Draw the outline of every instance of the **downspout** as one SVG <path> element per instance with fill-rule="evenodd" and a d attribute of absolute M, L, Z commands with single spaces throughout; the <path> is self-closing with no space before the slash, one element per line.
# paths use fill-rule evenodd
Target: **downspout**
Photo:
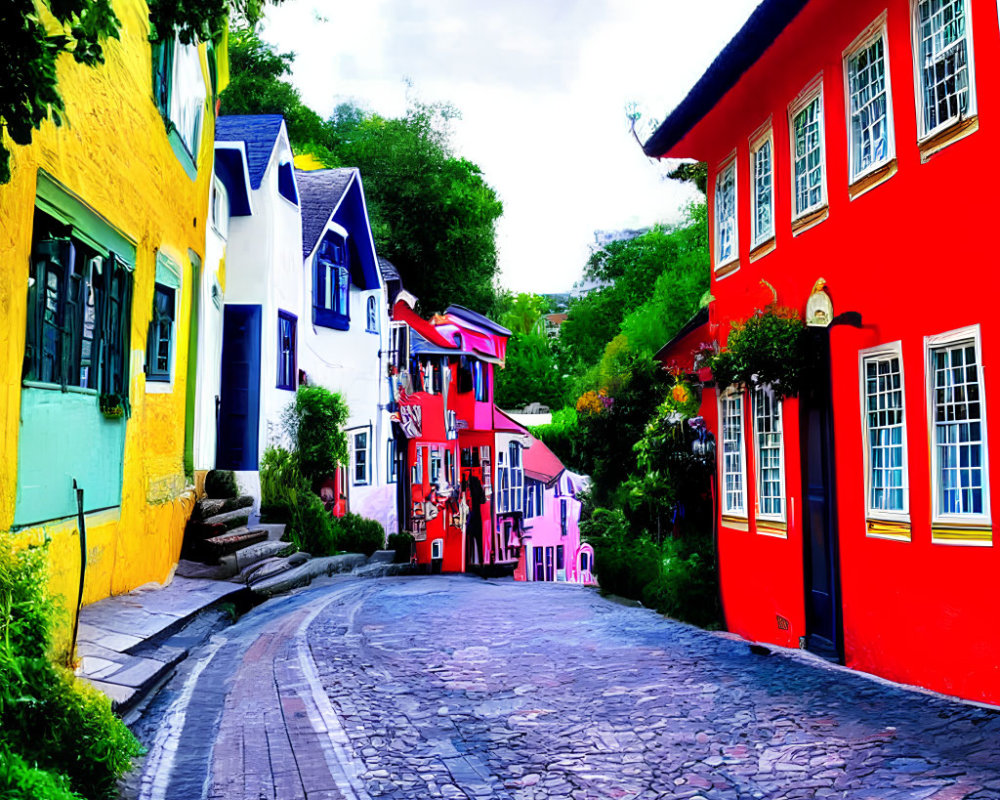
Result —
<path fill-rule="evenodd" d="M 78 638 L 79 618 L 82 607 L 87 561 L 87 538 L 84 511 L 84 489 L 78 486 L 76 479 L 73 479 L 73 489 L 76 495 L 78 524 L 80 542 L 81 558 L 80 577 L 78 593 L 78 599 L 74 621 L 71 645 L 69 656 L 71 660 L 75 658 L 77 638 Z"/>

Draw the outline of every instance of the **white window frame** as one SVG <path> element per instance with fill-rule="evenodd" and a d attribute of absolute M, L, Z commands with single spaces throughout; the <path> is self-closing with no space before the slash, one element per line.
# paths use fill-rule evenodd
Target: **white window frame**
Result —
<path fill-rule="evenodd" d="M 738 176 L 736 151 L 734 151 L 722 161 L 716 172 L 713 187 L 713 245 L 715 268 L 717 270 L 739 261 L 739 236 L 738 213 L 739 209 L 738 188 Z M 732 217 L 732 256 L 722 261 L 720 254 L 720 233 L 721 229 L 718 204 L 720 182 L 729 171 L 732 170 L 733 190 Z"/>
<path fill-rule="evenodd" d="M 719 491 L 722 501 L 722 514 L 729 517 L 748 518 L 746 427 L 747 395 L 743 392 L 731 388 L 718 396 L 721 449 L 719 461 Z M 727 402 L 735 399 L 740 401 L 740 421 L 739 444 L 740 470 L 742 509 L 736 509 L 728 507 L 728 494 L 726 480 L 728 473 L 726 469 L 726 441 L 725 436 L 726 406 Z"/>
<path fill-rule="evenodd" d="M 197 164 L 202 135 L 207 94 L 198 43 L 183 44 L 175 36 L 170 92 L 168 104 L 168 116 L 179 137 L 188 151 L 193 161 Z"/>
<path fill-rule="evenodd" d="M 988 444 L 988 427 L 980 326 L 976 324 L 937 335 L 924 337 L 924 356 L 927 405 L 928 439 L 930 454 L 930 484 L 932 515 L 932 525 L 964 527 L 986 527 L 991 525 Z M 976 349 L 980 408 L 981 412 L 982 474 L 983 512 L 979 514 L 943 514 L 939 508 L 938 452 L 936 443 L 933 351 L 938 348 L 953 346 L 964 342 L 971 342 Z M 947 543 L 966 544 L 992 544 L 984 541 L 952 541 Z"/>
<path fill-rule="evenodd" d="M 498 447 L 497 452 L 496 475 L 496 504 L 498 513 L 507 513 L 510 509 L 509 477 L 503 448 Z"/>
<path fill-rule="evenodd" d="M 355 486 L 368 486 L 371 482 L 371 444 L 372 436 L 369 430 L 363 429 L 350 432 L 351 440 L 351 483 Z M 365 476 L 363 480 L 357 479 L 357 471 L 358 463 L 357 459 L 359 452 L 363 452 L 365 456 Z M 360 451 L 357 445 L 357 440 L 359 436 L 365 436 L 365 447 Z"/>
<path fill-rule="evenodd" d="M 756 248 L 774 240 L 776 224 L 775 215 L 775 152 L 772 121 L 770 117 L 749 139 L 749 169 L 751 204 L 751 247 Z M 756 159 L 757 153 L 766 145 L 770 145 L 770 212 L 771 226 L 770 231 L 763 234 L 757 229 L 758 221 L 758 205 Z"/>
<path fill-rule="evenodd" d="M 524 487 L 523 448 L 519 442 L 513 440 L 508 444 L 511 499 L 510 510 L 516 512 L 523 512 L 524 505 L 523 501 Z"/>
<path fill-rule="evenodd" d="M 751 408 L 753 423 L 753 441 L 755 468 L 756 506 L 756 519 L 766 521 L 785 522 L 787 515 L 788 501 L 786 487 L 785 441 L 783 426 L 784 419 L 783 408 L 783 401 L 775 397 L 772 388 L 766 385 L 760 385 L 753 390 L 751 400 Z M 779 480 L 781 507 L 781 514 L 766 513 L 761 510 L 761 502 L 762 492 L 760 448 L 757 407 L 757 392 L 770 392 L 777 411 L 777 418 L 779 441 L 778 448 Z"/>
<path fill-rule="evenodd" d="M 828 204 L 828 184 L 825 129 L 825 106 L 823 88 L 823 73 L 821 72 L 810 81 L 788 107 L 789 154 L 790 158 L 789 169 L 791 185 L 791 205 L 793 222 L 825 208 Z M 795 118 L 818 98 L 819 145 L 821 177 L 820 198 L 818 202 L 803 209 L 797 209 L 795 126 Z"/>
<path fill-rule="evenodd" d="M 847 132 L 849 183 L 854 183 L 892 162 L 896 156 L 895 130 L 893 110 L 892 85 L 890 65 L 889 42 L 887 31 L 887 11 L 883 11 L 843 52 L 843 69 L 845 100 L 845 116 Z M 886 117 L 887 147 L 884 159 L 872 163 L 858 172 L 854 171 L 855 152 L 851 98 L 850 61 L 862 51 L 874 45 L 878 39 L 882 39 L 885 90 L 886 98 Z"/>
<path fill-rule="evenodd" d="M 972 13 L 970 0 L 963 0 L 965 9 L 966 25 L 965 39 L 967 52 L 969 100 L 967 112 L 938 123 L 934 128 L 924 129 L 925 114 L 923 82 L 920 60 L 921 38 L 919 20 L 919 5 L 922 0 L 910 0 L 910 15 L 917 124 L 917 141 L 921 144 L 965 120 L 976 117 L 978 113 L 976 95 L 975 70 L 975 61 L 973 43 Z"/>
<path fill-rule="evenodd" d="M 228 237 L 230 210 L 230 203 L 228 193 L 223 183 L 217 176 L 213 175 L 213 182 L 211 212 L 211 218 L 212 226 L 216 233 L 225 241 Z"/>
<path fill-rule="evenodd" d="M 895 341 L 859 351 L 859 380 L 864 473 L 865 510 L 866 519 L 890 522 L 910 523 L 910 511 L 909 500 L 910 484 L 909 475 L 905 371 L 901 342 Z M 871 361 L 881 361 L 889 358 L 897 358 L 899 363 L 902 424 L 902 445 L 903 509 L 898 511 L 873 508 L 871 504 L 871 451 L 869 419 L 868 415 L 867 364 Z"/>

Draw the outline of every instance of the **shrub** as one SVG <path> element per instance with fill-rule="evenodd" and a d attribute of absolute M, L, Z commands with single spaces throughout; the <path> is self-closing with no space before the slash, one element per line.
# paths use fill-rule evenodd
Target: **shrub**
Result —
<path fill-rule="evenodd" d="M 293 506 L 299 490 L 305 487 L 298 465 L 298 460 L 295 454 L 280 447 L 270 446 L 266 448 L 260 463 L 261 513 L 262 521 L 287 524 L 292 520 Z"/>
<path fill-rule="evenodd" d="M 237 497 L 239 494 L 234 472 L 227 470 L 211 470 L 206 474 L 205 490 L 207 497 L 215 499 L 227 499 Z"/>
<path fill-rule="evenodd" d="M 348 513 L 343 516 L 333 518 L 334 528 L 334 537 L 337 549 L 345 552 L 362 553 L 367 556 L 371 556 L 375 551 L 383 547 L 385 540 L 384 530 L 379 522 L 352 513 Z"/>
<path fill-rule="evenodd" d="M 347 437 L 341 429 L 348 417 L 348 407 L 339 394 L 333 393 L 321 386 L 300 386 L 293 401 L 285 411 L 283 422 L 297 453 L 299 470 L 315 489 L 319 483 L 335 474 L 339 464 L 348 463 Z"/>
<path fill-rule="evenodd" d="M 3 796 L 52 797 L 74 797 L 67 789 L 89 798 L 113 797 L 116 779 L 129 768 L 132 758 L 142 752 L 139 744 L 111 709 L 110 700 L 91 686 L 75 680 L 71 672 L 55 665 L 48 657 L 56 612 L 46 587 L 46 548 L 16 549 L 10 535 L 0 533 L 0 780 L 8 783 Z M 51 773 L 48 778 L 38 772 Z"/>
<path fill-rule="evenodd" d="M 320 497 L 303 486 L 290 492 L 290 518 L 286 526 L 284 538 L 293 543 L 298 550 L 307 552 L 315 556 L 331 555 L 337 551 L 337 543 L 332 516 L 326 509 Z"/>
<path fill-rule="evenodd" d="M 388 549 L 395 550 L 395 563 L 409 563 L 411 556 L 414 539 L 411 533 L 405 532 L 388 535 Z"/>

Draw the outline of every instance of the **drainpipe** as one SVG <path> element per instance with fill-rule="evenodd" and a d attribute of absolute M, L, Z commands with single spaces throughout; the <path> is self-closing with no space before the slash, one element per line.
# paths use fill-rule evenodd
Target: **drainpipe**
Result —
<path fill-rule="evenodd" d="M 78 486 L 76 479 L 73 479 L 73 489 L 76 495 L 78 524 L 80 542 L 81 558 L 80 577 L 78 595 L 78 599 L 74 621 L 70 653 L 71 660 L 75 658 L 80 614 L 84 590 L 87 561 L 87 539 L 84 512 L 84 489 Z"/>

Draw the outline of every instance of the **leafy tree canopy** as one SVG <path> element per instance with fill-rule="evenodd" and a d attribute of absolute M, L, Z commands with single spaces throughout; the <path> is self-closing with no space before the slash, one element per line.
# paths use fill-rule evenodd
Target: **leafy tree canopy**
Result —
<path fill-rule="evenodd" d="M 292 144 L 298 153 L 309 153 L 327 167 L 348 166 L 360 168 L 377 250 L 395 264 L 408 291 L 418 296 L 422 313 L 441 311 L 453 302 L 487 314 L 495 313 L 497 304 L 495 223 L 502 213 L 502 204 L 477 165 L 453 153 L 451 124 L 459 115 L 451 105 L 412 102 L 403 117 L 387 118 L 350 104 L 339 105 L 327 121 L 303 104 L 299 94 L 286 80 L 294 56 L 277 52 L 249 28 L 231 34 L 231 84 L 221 97 L 223 114 L 279 113 L 285 116 Z"/>

